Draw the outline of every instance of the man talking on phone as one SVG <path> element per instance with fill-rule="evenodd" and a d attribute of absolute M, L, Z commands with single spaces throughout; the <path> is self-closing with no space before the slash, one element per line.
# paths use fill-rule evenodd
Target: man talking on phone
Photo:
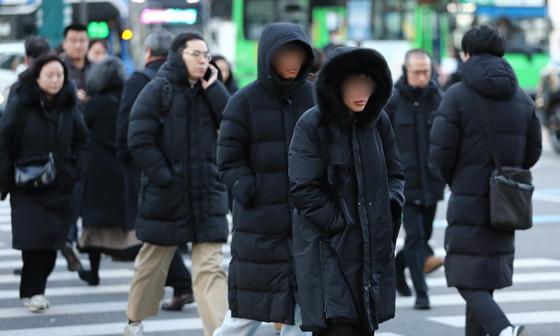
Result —
<path fill-rule="evenodd" d="M 223 255 L 222 247 L 228 236 L 228 226 L 226 216 L 228 209 L 226 189 L 220 182 L 216 160 L 217 131 L 230 93 L 218 79 L 218 70 L 210 64 L 211 56 L 203 37 L 195 33 L 184 33 L 177 36 L 172 43 L 167 59 L 158 72 L 156 78 L 146 85 L 133 105 L 129 121 L 128 144 L 132 157 L 142 171 L 141 187 L 136 231 L 138 238 L 144 243 L 135 261 L 135 272 L 130 289 L 127 314 L 129 322 L 125 329 L 125 335 L 143 335 L 142 320 L 157 313 L 170 263 L 178 246 L 192 242 L 192 270 L 193 290 L 205 335 L 209 336 L 222 322 L 227 309 L 227 277 L 222 265 Z"/>

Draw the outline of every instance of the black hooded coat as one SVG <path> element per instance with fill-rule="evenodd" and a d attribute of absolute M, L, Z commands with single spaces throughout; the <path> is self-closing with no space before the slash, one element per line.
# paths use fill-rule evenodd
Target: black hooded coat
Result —
<path fill-rule="evenodd" d="M 289 176 L 291 184 L 291 200 L 294 207 L 293 243 L 299 302 L 302 312 L 303 330 L 316 331 L 326 328 L 328 320 L 352 322 L 358 324 L 366 335 L 372 335 L 380 323 L 395 316 L 395 283 L 394 244 L 400 228 L 402 210 L 404 181 L 396 143 L 389 119 L 383 108 L 391 96 L 392 86 L 391 74 L 383 56 L 371 49 L 340 48 L 333 52 L 319 75 L 316 85 L 317 106 L 306 112 L 297 123 L 289 152 Z M 362 113 L 352 114 L 342 102 L 340 91 L 343 79 L 352 74 L 365 74 L 375 81 L 375 90 Z"/>
<path fill-rule="evenodd" d="M 474 289 L 499 289 L 512 285 L 514 250 L 514 232 L 497 231 L 490 227 L 489 201 L 489 179 L 494 166 L 485 132 L 483 113 L 489 113 L 496 134 L 495 143 L 503 166 L 530 168 L 536 163 L 541 153 L 541 130 L 532 100 L 519 86 L 511 65 L 501 58 L 489 55 L 476 55 L 462 65 L 461 72 L 462 82 L 451 87 L 445 94 L 432 128 L 430 156 L 451 190 L 447 214 L 448 227 L 446 231 L 445 246 L 447 252 L 445 268 L 448 286 L 452 287 Z"/>
<path fill-rule="evenodd" d="M 220 133 L 218 151 L 218 163 L 223 180 L 232 192 L 234 198 L 233 209 L 232 259 L 229 270 L 229 302 L 232 316 L 262 321 L 280 322 L 294 324 L 295 288 L 291 249 L 292 231 L 291 208 L 289 203 L 288 148 L 296 122 L 305 111 L 313 106 L 312 86 L 306 79 L 313 60 L 313 53 L 307 38 L 298 26 L 285 23 L 276 23 L 265 27 L 259 42 L 258 79 L 235 94 L 227 105 Z M 271 62 L 278 49 L 289 43 L 297 43 L 306 51 L 307 57 L 297 78 L 292 81 L 281 80 L 272 67 Z"/>

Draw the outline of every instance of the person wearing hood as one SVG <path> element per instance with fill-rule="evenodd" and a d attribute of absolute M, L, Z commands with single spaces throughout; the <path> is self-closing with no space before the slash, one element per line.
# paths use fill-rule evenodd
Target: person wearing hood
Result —
<path fill-rule="evenodd" d="M 227 309 L 227 284 L 226 273 L 222 266 L 223 256 L 223 245 L 227 240 L 229 230 L 226 215 L 228 211 L 226 187 L 220 182 L 216 160 L 217 133 L 229 94 L 221 82 L 217 80 L 218 70 L 209 64 L 212 57 L 202 36 L 196 33 L 184 33 L 178 35 L 173 41 L 166 61 L 159 71 L 157 77 L 145 86 L 133 105 L 128 128 L 128 145 L 133 158 L 142 171 L 141 188 L 136 229 L 137 237 L 144 243 L 135 261 L 135 272 L 130 290 L 127 315 L 130 323 L 125 327 L 125 335 L 143 335 L 141 320 L 158 313 L 157 301 L 161 299 L 168 269 L 178 246 L 191 242 L 193 290 L 205 335 L 210 336 L 217 327 L 221 325 Z"/>
<path fill-rule="evenodd" d="M 68 229 L 67 224 L 72 217 L 74 205 L 73 192 L 75 184 L 82 178 L 85 169 L 88 134 L 81 112 L 77 108 L 77 101 L 75 88 L 70 79 L 68 70 L 62 59 L 55 55 L 47 54 L 37 58 L 28 71 L 22 73 L 5 112 L 0 121 L 0 188 L 4 198 L 8 192 L 10 196 L 13 248 L 22 251 L 23 268 L 21 272 L 20 295 L 24 306 L 33 312 L 42 312 L 49 308 L 49 303 L 44 295 L 48 277 L 54 269 L 57 255 L 57 250 L 64 246 Z M 43 172 L 37 175 L 34 171 Z"/>
<path fill-rule="evenodd" d="M 307 77 L 313 63 L 313 51 L 307 37 L 299 26 L 289 23 L 273 23 L 264 28 L 259 41 L 258 66 L 258 79 L 232 97 L 226 108 L 218 142 L 218 163 L 222 179 L 231 191 L 234 199 L 233 207 L 232 259 L 229 269 L 229 311 L 223 326 L 214 335 L 253 335 L 261 322 L 279 322 L 284 324 L 281 335 L 299 335 L 299 315 L 296 311 L 295 288 L 291 251 L 292 239 L 291 207 L 289 201 L 289 190 L 287 152 L 296 122 L 304 112 L 314 105 L 312 89 Z"/>
<path fill-rule="evenodd" d="M 404 175 L 401 168 L 397 145 L 389 118 L 383 110 L 391 95 L 393 85 L 389 68 L 383 56 L 375 50 L 345 47 L 333 51 L 315 83 L 317 105 L 302 116 L 296 125 L 289 150 L 289 171 L 291 203 L 294 207 L 293 246 L 298 293 L 302 316 L 302 330 L 312 331 L 317 335 L 373 335 L 379 324 L 395 316 L 395 279 L 394 248 L 400 227 L 404 195 Z"/>
<path fill-rule="evenodd" d="M 447 214 L 448 225 L 445 236 L 445 246 L 447 254 L 445 261 L 445 270 L 448 287 L 456 287 L 466 302 L 466 321 L 465 336 L 511 336 L 528 335 L 523 326 L 513 326 L 493 298 L 493 292 L 512 285 L 515 244 L 515 231 L 502 231 L 492 228 L 490 222 L 489 179 L 495 167 L 485 130 L 485 112 L 495 132 L 496 151 L 502 164 L 506 166 L 528 169 L 538 161 L 542 150 L 541 130 L 535 107 L 531 99 L 519 85 L 512 68 L 503 58 L 507 44 L 498 29 L 492 25 L 483 25 L 470 29 L 462 39 L 462 48 L 468 59 L 461 67 L 462 82 L 454 85 L 446 91 L 432 127 L 430 156 L 451 190 Z"/>
<path fill-rule="evenodd" d="M 441 92 L 435 80 L 432 79 L 432 64 L 430 56 L 423 49 L 412 49 L 406 53 L 402 76 L 395 85 L 393 95 L 387 107 L 387 112 L 393 126 L 405 175 L 405 201 L 403 223 L 406 234 L 404 249 L 398 253 L 396 258 L 397 290 L 402 296 L 411 296 L 411 292 L 406 282 L 404 273 L 405 267 L 409 268 L 416 295 L 415 309 L 429 309 L 430 305 L 424 271 L 430 272 L 443 265 L 443 259 L 433 256 L 433 251 L 428 243 L 431 237 L 437 202 L 443 199 L 444 184 L 433 165 L 429 160 L 430 130 L 435 114 L 441 101 Z"/>

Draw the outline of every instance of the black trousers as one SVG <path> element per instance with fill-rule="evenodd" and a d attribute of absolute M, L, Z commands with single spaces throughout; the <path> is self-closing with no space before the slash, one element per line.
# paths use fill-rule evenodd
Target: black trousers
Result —
<path fill-rule="evenodd" d="M 417 295 L 426 295 L 428 290 L 425 278 L 424 269 L 424 263 L 427 255 L 434 252 L 428 247 L 428 243 L 433 231 L 433 222 L 436 210 L 436 205 L 426 206 L 421 205 L 405 204 L 404 209 L 403 225 L 406 233 L 405 244 L 403 250 L 406 265 L 409 269 L 414 287 Z"/>
<path fill-rule="evenodd" d="M 327 328 L 319 332 L 314 332 L 312 336 L 361 336 L 366 334 L 361 327 L 356 324 L 351 323 L 342 321 L 328 321 Z"/>
<path fill-rule="evenodd" d="M 27 250 L 22 252 L 23 268 L 22 266 L 20 285 L 20 298 L 29 298 L 35 295 L 44 294 L 48 277 L 54 269 L 57 256 L 57 250 Z"/>
<path fill-rule="evenodd" d="M 500 332 L 511 325 L 511 324 L 499 306 L 498 306 L 493 297 L 493 291 L 488 290 L 457 289 L 466 302 L 466 319 L 465 336 L 484 336 L 488 335 L 493 336 L 498 336 Z"/>

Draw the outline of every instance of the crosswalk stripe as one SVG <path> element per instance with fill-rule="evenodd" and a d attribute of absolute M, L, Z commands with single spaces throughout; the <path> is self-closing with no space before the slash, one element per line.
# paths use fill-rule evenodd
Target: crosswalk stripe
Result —
<path fill-rule="evenodd" d="M 19 256 L 21 255 L 21 251 L 16 250 L 12 249 L 0 249 L 0 257 L 13 256 Z"/>
<path fill-rule="evenodd" d="M 556 323 L 560 323 L 560 311 L 539 311 L 535 312 L 528 312 L 510 313 L 506 314 L 511 323 L 517 325 L 549 324 Z M 465 328 L 465 317 L 461 315 L 456 316 L 429 317 L 428 320 L 449 326 L 459 328 Z"/>
<path fill-rule="evenodd" d="M 36 335 L 47 336 L 98 336 L 116 334 L 122 334 L 126 323 L 122 323 L 107 323 L 80 325 L 52 327 L 46 328 L 35 328 L 8 330 L 0 331 L 0 336 L 32 336 Z M 169 319 L 148 321 L 144 323 L 144 333 L 189 330 L 198 330 L 202 329 L 202 321 L 198 318 L 182 318 L 180 319 Z"/>
<path fill-rule="evenodd" d="M 23 264 L 21 260 L 4 260 L 0 261 L 0 270 L 12 270 L 16 268 L 21 268 Z M 57 268 L 67 267 L 67 263 L 65 259 L 61 258 L 57 258 L 55 266 Z M 89 261 L 84 259 L 81 259 L 81 263 L 87 267 L 89 267 Z"/>
<path fill-rule="evenodd" d="M 513 284 L 543 283 L 560 281 L 560 272 L 537 272 L 533 273 L 515 273 L 513 279 Z M 430 288 L 447 287 L 447 282 L 445 277 L 432 278 L 428 277 L 427 279 L 427 283 Z M 412 286 L 412 282 L 410 280 L 408 285 Z"/>
<path fill-rule="evenodd" d="M 131 269 L 107 269 L 105 270 L 100 270 L 100 278 L 102 282 L 105 279 L 109 279 L 132 278 L 134 271 Z M 49 276 L 48 281 L 50 285 L 53 282 L 61 281 L 78 280 L 79 278 L 77 273 L 64 271 L 65 272 L 54 272 Z M 17 275 L 9 274 L 0 275 L 0 284 L 19 284 L 21 277 Z"/>
<path fill-rule="evenodd" d="M 45 312 L 41 314 L 41 316 L 62 315 L 69 315 L 89 313 L 93 313 L 125 311 L 127 307 L 127 301 L 116 301 L 114 302 L 107 302 L 85 303 L 77 304 L 53 305 Z M 31 312 L 22 306 L 17 308 L 4 308 L 0 309 L 0 319 L 26 317 L 33 316 L 37 316 L 36 314 Z"/>
<path fill-rule="evenodd" d="M 51 287 L 47 287 L 45 295 L 48 297 L 71 296 L 97 295 L 102 294 L 121 294 L 128 293 L 130 288 L 130 284 L 125 284 L 123 285 L 102 285 L 94 287 L 87 286 L 83 285 L 81 286 Z M 0 290 L 0 299 L 10 299 L 19 298 L 19 290 Z"/>
<path fill-rule="evenodd" d="M 516 291 L 496 292 L 495 297 L 496 301 L 500 303 L 526 302 L 541 301 L 560 301 L 560 290 L 531 290 L 527 291 Z M 464 299 L 458 294 L 444 294 L 442 295 L 431 295 L 430 298 L 431 305 L 434 307 L 455 306 L 464 305 Z M 412 307 L 415 299 L 410 297 L 406 298 L 397 298 L 396 307 L 403 308 Z"/>

